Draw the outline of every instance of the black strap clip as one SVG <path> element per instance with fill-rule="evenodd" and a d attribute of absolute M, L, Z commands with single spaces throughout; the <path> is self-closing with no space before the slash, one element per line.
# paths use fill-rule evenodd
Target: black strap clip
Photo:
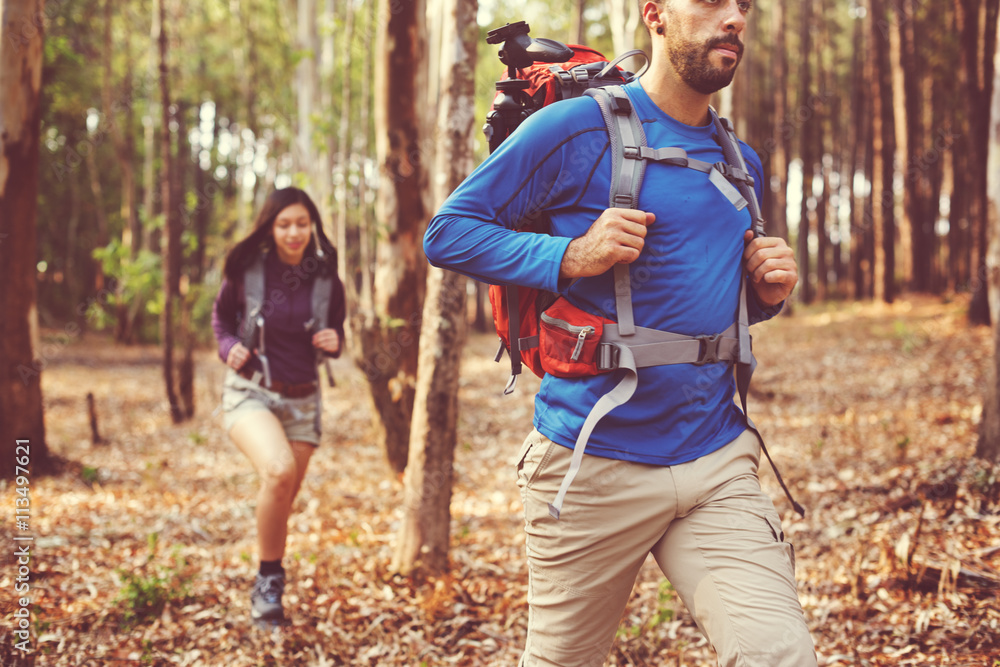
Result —
<path fill-rule="evenodd" d="M 632 110 L 632 106 L 630 100 L 624 92 L 621 96 L 612 94 L 611 96 L 610 107 L 615 114 L 622 115 L 629 115 Z"/>
<path fill-rule="evenodd" d="M 729 181 L 735 183 L 743 183 L 752 188 L 755 182 L 754 178 L 747 172 L 742 169 L 732 166 L 725 162 L 719 161 L 712 166 L 717 170 Z"/>
<path fill-rule="evenodd" d="M 605 343 L 601 343 L 598 348 L 597 362 L 598 370 L 603 371 L 609 371 L 619 369 L 620 357 L 620 350 L 616 345 Z"/>
<path fill-rule="evenodd" d="M 722 333 L 712 335 L 696 337 L 700 344 L 699 357 L 693 364 L 697 366 L 701 366 L 708 363 L 715 363 L 721 361 L 719 354 L 719 349 L 722 338 Z"/>

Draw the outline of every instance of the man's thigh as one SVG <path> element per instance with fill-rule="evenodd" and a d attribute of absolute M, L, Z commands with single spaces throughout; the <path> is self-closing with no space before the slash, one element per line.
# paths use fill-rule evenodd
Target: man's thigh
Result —
<path fill-rule="evenodd" d="M 670 474 L 666 469 L 586 456 L 566 497 L 560 519 L 553 519 L 547 511 L 569 466 L 572 450 L 556 444 L 535 431 L 526 440 L 518 466 L 518 482 L 525 508 L 526 549 L 529 568 L 529 617 L 528 638 L 522 665 L 529 667 L 553 665 L 583 667 L 598 667 L 604 664 L 637 574 L 650 549 L 668 526 L 672 509 L 664 507 L 664 497 L 674 497 L 664 489 L 662 480 Z"/>
<path fill-rule="evenodd" d="M 653 556 L 718 653 L 720 665 L 746 667 L 806 667 L 816 664 L 814 649 L 797 594 L 791 545 L 784 541 L 779 518 L 769 497 L 761 491 L 756 474 L 760 447 L 745 434 L 731 444 L 695 463 L 689 470 L 675 470 L 678 476 L 687 473 L 704 481 L 707 495 L 673 522 L 660 542 L 653 549 Z"/>

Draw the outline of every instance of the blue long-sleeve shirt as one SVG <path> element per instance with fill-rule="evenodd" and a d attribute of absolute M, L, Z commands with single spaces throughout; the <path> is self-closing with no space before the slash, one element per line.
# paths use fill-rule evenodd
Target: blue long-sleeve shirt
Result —
<path fill-rule="evenodd" d="M 566 284 L 558 279 L 562 257 L 571 239 L 582 236 L 608 206 L 612 168 L 608 135 L 597 102 L 586 97 L 558 102 L 531 115 L 447 200 L 430 223 L 423 244 L 430 262 L 490 283 L 514 283 L 561 293 L 579 308 L 616 319 L 612 272 Z M 752 226 L 748 210 L 738 211 L 700 171 L 666 164 L 648 163 L 637 208 L 656 214 L 639 257 L 630 267 L 635 325 L 694 336 L 721 333 L 734 322 L 737 314 L 744 232 Z M 708 454 L 739 436 L 746 424 L 733 400 L 735 385 L 730 367 L 724 364 L 680 364 L 639 369 L 639 387 L 632 399 L 599 422 L 587 445 L 587 454 L 658 465 L 675 465 Z M 540 432 L 563 446 L 572 447 L 589 410 L 619 381 L 617 372 L 593 377 L 567 379 L 546 375 L 536 396 L 534 425 Z M 648 146 L 684 148 L 690 157 L 711 163 L 725 161 L 711 125 L 695 128 L 674 120 L 653 103 L 637 81 L 624 86 L 646 132 Z M 552 235 L 515 232 L 524 222 L 543 214 L 550 219 Z M 761 160 L 749 147 L 741 145 L 760 200 Z M 751 323 L 773 316 L 780 308 L 761 309 L 751 291 L 749 302 Z"/>

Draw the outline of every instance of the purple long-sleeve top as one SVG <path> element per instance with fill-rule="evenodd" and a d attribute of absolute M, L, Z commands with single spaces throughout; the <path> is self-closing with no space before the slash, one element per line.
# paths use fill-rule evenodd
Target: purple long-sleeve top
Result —
<path fill-rule="evenodd" d="M 312 344 L 313 332 L 306 325 L 312 317 L 311 296 L 315 273 L 310 274 L 300 266 L 290 266 L 283 263 L 272 251 L 267 256 L 265 263 L 265 310 L 264 343 L 272 378 L 281 382 L 302 383 L 317 379 L 316 350 Z M 225 362 L 233 346 L 241 340 L 238 334 L 238 317 L 245 313 L 245 296 L 243 282 L 224 279 L 213 307 L 212 325 L 218 344 L 219 357 Z M 338 332 L 343 350 L 345 307 L 344 290 L 339 278 L 333 276 L 327 323 L 319 328 L 331 328 Z M 244 368 L 262 370 L 261 362 L 254 353 Z M 339 352 L 327 356 L 338 357 Z"/>

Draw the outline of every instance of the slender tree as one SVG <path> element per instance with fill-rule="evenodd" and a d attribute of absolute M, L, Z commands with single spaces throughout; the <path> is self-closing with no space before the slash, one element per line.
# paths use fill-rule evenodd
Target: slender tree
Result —
<path fill-rule="evenodd" d="M 810 203 L 815 204 L 813 193 L 813 180 L 816 161 L 814 135 L 817 130 L 815 126 L 820 122 L 815 114 L 815 98 L 812 88 L 811 54 L 815 51 L 812 37 L 813 23 L 812 17 L 814 0 L 801 0 L 801 46 L 799 72 L 799 108 L 804 113 L 809 112 L 808 119 L 801 125 L 799 146 L 803 177 L 799 225 L 798 232 L 797 255 L 800 276 L 799 291 L 801 301 L 807 304 L 812 302 L 814 296 L 809 239 L 811 232 L 811 214 Z"/>
<path fill-rule="evenodd" d="M 904 0 L 895 5 L 896 21 L 900 46 L 900 66 L 903 74 L 905 129 L 904 211 L 908 220 L 911 234 L 910 242 L 912 267 L 911 286 L 916 291 L 929 291 L 933 282 L 931 267 L 935 241 L 934 225 L 938 212 L 937 202 L 931 202 L 931 175 L 924 161 L 928 152 L 925 101 L 922 91 L 926 76 L 926 49 L 921 48 L 927 38 L 924 28 L 924 17 L 918 14 L 917 3 L 913 0 Z"/>
<path fill-rule="evenodd" d="M 357 360 L 366 375 L 384 439 L 388 463 L 399 474 L 406 465 L 415 390 L 417 354 L 427 264 L 422 251 L 422 235 L 428 215 L 424 200 L 428 168 L 423 163 L 425 137 L 421 131 L 426 72 L 424 33 L 425 0 L 381 1 L 379 5 L 378 40 L 376 51 L 376 142 L 381 182 L 378 192 L 376 217 L 380 225 L 374 276 L 374 308 L 354 320 L 355 336 L 361 347 Z"/>
<path fill-rule="evenodd" d="M 994 356 L 987 373 L 987 385 L 983 404 L 984 408 L 976 451 L 976 455 L 994 462 L 1000 462 L 1000 317 L 994 319 Z M 992 242 L 995 248 L 1000 242 L 1000 79 L 1000 49 L 995 49 L 994 62 L 994 80 L 989 128 L 988 155 L 988 217 L 990 221 Z M 1000 271 L 995 269 L 990 273 L 994 289 L 1000 288 Z"/>
<path fill-rule="evenodd" d="M 350 162 L 352 150 L 351 113 L 352 91 L 353 87 L 350 72 L 351 57 L 354 40 L 355 11 L 351 3 L 344 3 L 344 28 L 341 34 L 342 48 L 341 60 L 343 75 L 340 98 L 340 117 L 337 140 L 339 152 L 336 162 L 341 172 L 341 177 L 336 188 L 336 197 L 335 237 L 340 255 L 346 260 L 337 263 L 341 279 L 345 285 L 351 304 L 357 301 L 355 282 L 347 279 L 349 265 L 346 259 L 348 254 L 347 231 L 349 204 L 348 189 L 350 177 Z"/>
<path fill-rule="evenodd" d="M 878 162 L 879 172 L 873 180 L 872 197 L 874 201 L 876 242 L 876 297 L 890 304 L 896 297 L 895 276 L 895 240 L 896 234 L 894 181 L 896 144 L 892 73 L 890 53 L 888 12 L 884 0 L 871 0 L 873 33 L 872 37 L 875 79 L 873 83 L 876 107 Z"/>
<path fill-rule="evenodd" d="M 851 84 L 849 135 L 850 151 L 845 174 L 850 195 L 850 211 L 849 222 L 850 236 L 849 269 L 852 296 L 856 299 L 864 298 L 864 277 L 862 259 L 863 241 L 864 237 L 861 214 L 863 206 L 863 201 L 856 187 L 858 174 L 864 172 L 865 128 L 869 125 L 864 112 L 866 99 L 864 81 L 864 55 L 865 41 L 864 20 L 861 15 L 860 7 L 856 7 L 852 15 L 853 24 L 851 70 L 850 80 Z"/>
<path fill-rule="evenodd" d="M 584 44 L 586 40 L 586 23 L 585 18 L 586 0 L 574 0 L 572 7 L 572 22 L 570 30 L 569 41 L 577 44 Z"/>
<path fill-rule="evenodd" d="M 450 528 L 450 505 L 458 410 L 458 379 L 466 329 L 465 289 L 466 279 L 459 274 L 432 267 L 428 273 L 419 356 L 419 365 L 408 462 L 404 479 L 405 499 L 404 514 L 392 568 L 406 574 L 422 561 L 429 571 L 441 572 L 447 569 Z M 476 125 L 474 117 L 475 69 L 479 31 L 475 20 L 479 0 L 447 0 L 440 61 L 443 86 L 436 131 L 437 145 L 435 173 L 445 175 L 435 186 L 434 199 L 438 206 L 473 169 L 472 135 Z"/>
<path fill-rule="evenodd" d="M 1000 10 L 1000 0 L 958 0 L 957 4 L 962 40 L 962 65 L 966 72 L 966 89 L 970 140 L 968 144 L 970 165 L 970 216 L 973 226 L 975 253 L 975 272 L 972 282 L 972 299 L 969 316 L 973 323 L 986 324 L 990 322 L 987 281 L 987 200 L 987 150 L 983 138 L 987 136 L 994 79 L 994 59 L 982 55 L 994 53 L 996 48 L 998 14 Z"/>
<path fill-rule="evenodd" d="M 171 419 L 176 424 L 185 418 L 175 384 L 174 359 L 174 322 L 176 301 L 179 294 L 181 260 L 180 233 L 180 222 L 175 214 L 174 171 L 170 125 L 171 115 L 171 103 L 169 83 L 168 36 L 165 5 L 167 0 L 158 0 L 155 6 L 159 17 L 159 80 L 161 116 L 160 150 L 162 163 L 161 198 L 165 219 L 166 238 L 163 249 L 163 281 L 164 303 L 160 321 L 161 343 L 163 347 L 163 357 L 162 370 Z"/>
<path fill-rule="evenodd" d="M 44 0 L 3 0 L 0 27 L 0 272 L 5 286 L 0 292 L 0 449 L 3 456 L 0 478 L 13 478 L 24 473 L 14 466 L 29 462 L 31 474 L 43 474 L 52 466 L 45 438 L 40 374 L 45 362 L 39 356 L 37 336 L 36 279 L 36 225 L 40 151 L 42 72 L 44 45 Z"/>
<path fill-rule="evenodd" d="M 764 197 L 764 206 L 769 208 L 770 214 L 766 217 L 769 227 L 768 232 L 788 240 L 787 204 L 788 163 L 790 159 L 794 117 L 790 112 L 788 98 L 788 62 L 785 30 L 787 9 L 787 0 L 775 0 L 772 6 L 771 13 L 773 24 L 773 48 L 771 57 L 773 86 L 772 86 L 774 111 L 771 115 L 773 124 L 771 137 L 765 144 L 764 154 L 760 157 L 770 163 L 770 172 L 776 179 L 776 187 L 771 188 L 771 197 Z"/>

